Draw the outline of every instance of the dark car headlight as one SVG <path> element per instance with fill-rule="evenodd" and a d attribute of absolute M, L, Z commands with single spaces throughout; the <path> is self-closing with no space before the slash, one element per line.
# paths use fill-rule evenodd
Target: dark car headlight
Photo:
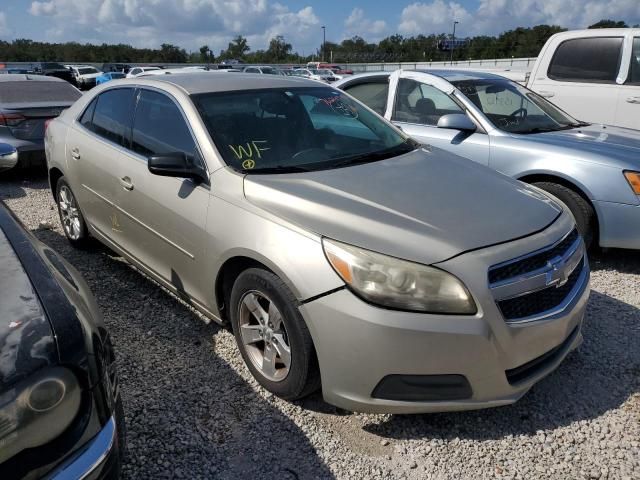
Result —
<path fill-rule="evenodd" d="M 62 434 L 73 421 L 79 410 L 81 402 L 81 390 L 76 377 L 70 370 L 60 367 L 54 367 L 40 371 L 6 392 L 0 394 L 0 464 L 25 449 L 37 447 L 53 440 Z"/>

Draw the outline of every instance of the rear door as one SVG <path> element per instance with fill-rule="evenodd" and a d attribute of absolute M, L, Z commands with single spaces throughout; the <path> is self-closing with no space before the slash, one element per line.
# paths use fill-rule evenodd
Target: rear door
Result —
<path fill-rule="evenodd" d="M 392 91 L 385 117 L 389 119 L 406 133 L 419 142 L 437 147 L 485 165 L 489 164 L 490 150 L 490 140 L 488 135 L 482 132 L 475 132 L 471 133 L 437 127 L 438 120 L 443 116 L 449 114 L 467 114 L 466 109 L 450 95 L 426 80 L 421 80 L 421 76 L 401 71 L 393 74 L 391 78 L 390 87 Z"/>
<path fill-rule="evenodd" d="M 630 39 L 631 43 L 631 54 L 628 74 L 625 83 L 619 87 L 618 104 L 615 125 L 636 129 L 640 129 L 640 35 Z"/>
<path fill-rule="evenodd" d="M 69 166 L 68 172 L 73 189 L 86 220 L 97 234 L 111 240 L 120 227 L 115 205 L 115 196 L 119 183 L 116 174 L 116 166 L 129 155 L 126 150 L 129 146 L 135 89 L 131 88 L 113 88 L 103 92 L 92 101 L 68 132 L 66 153 Z"/>
<path fill-rule="evenodd" d="M 200 151 L 182 110 L 174 99 L 163 92 L 150 89 L 140 89 L 137 94 L 137 105 L 133 122 L 131 148 L 127 155 L 119 157 L 113 169 L 118 181 L 116 200 L 119 229 L 113 233 L 116 243 L 133 257 L 165 281 L 173 285 L 179 293 L 186 294 L 205 304 L 210 291 L 206 278 L 206 271 L 203 267 L 207 239 L 206 230 L 206 216 L 209 199 L 209 185 L 188 179 L 158 176 L 149 172 L 147 162 L 148 156 L 172 153 L 181 153 L 194 162 L 200 162 L 206 172 Z"/>
<path fill-rule="evenodd" d="M 534 91 L 557 105 L 571 115 L 580 120 L 595 123 L 616 124 L 619 89 L 618 77 L 623 56 L 624 36 L 608 36 L 567 39 L 558 44 L 551 59 L 547 59 L 536 72 L 531 84 Z"/>

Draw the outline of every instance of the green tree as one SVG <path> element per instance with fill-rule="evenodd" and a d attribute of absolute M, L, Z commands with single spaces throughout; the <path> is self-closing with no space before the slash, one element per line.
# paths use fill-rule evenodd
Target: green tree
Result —
<path fill-rule="evenodd" d="M 278 63 L 283 61 L 287 59 L 291 53 L 292 49 L 292 45 L 286 42 L 284 37 L 282 35 L 278 35 L 270 40 L 269 46 L 265 54 L 268 59 L 267 61 L 273 63 Z"/>
<path fill-rule="evenodd" d="M 628 25 L 623 21 L 618 21 L 607 19 L 603 19 L 590 26 L 589 25 L 588 29 L 611 28 L 628 28 Z"/>

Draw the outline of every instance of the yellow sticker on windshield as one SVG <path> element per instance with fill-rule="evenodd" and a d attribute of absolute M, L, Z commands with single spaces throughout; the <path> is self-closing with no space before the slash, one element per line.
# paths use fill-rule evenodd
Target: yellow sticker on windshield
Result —
<path fill-rule="evenodd" d="M 243 161 L 242 166 L 243 169 L 253 169 L 255 166 L 255 161 L 251 159 L 247 159 Z"/>

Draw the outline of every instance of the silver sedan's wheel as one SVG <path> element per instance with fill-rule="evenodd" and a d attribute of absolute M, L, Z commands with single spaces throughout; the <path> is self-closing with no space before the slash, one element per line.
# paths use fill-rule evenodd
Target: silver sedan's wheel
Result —
<path fill-rule="evenodd" d="M 291 350 L 287 333 L 282 319 L 282 315 L 272 300 L 266 295 L 258 291 L 253 290 L 246 293 L 241 299 L 239 317 L 240 337 L 250 360 L 256 369 L 269 380 L 275 382 L 281 382 L 288 376 L 291 365 Z"/>
<path fill-rule="evenodd" d="M 67 236 L 72 240 L 76 241 L 79 240 L 82 234 L 82 228 L 80 215 L 76 200 L 73 194 L 68 186 L 64 185 L 59 190 L 58 204 L 63 227 Z"/>

